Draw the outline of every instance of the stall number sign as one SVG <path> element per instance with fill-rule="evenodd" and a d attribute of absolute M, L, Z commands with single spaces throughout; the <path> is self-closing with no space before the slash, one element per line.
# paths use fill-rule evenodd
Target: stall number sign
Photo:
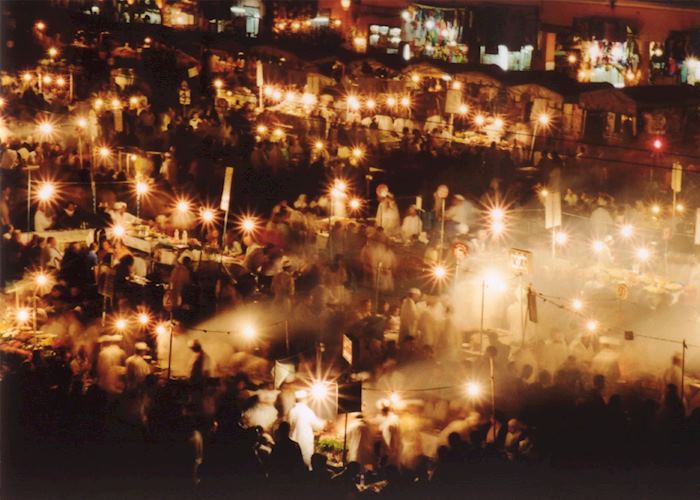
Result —
<path fill-rule="evenodd" d="M 532 262 L 532 255 L 530 251 L 514 248 L 510 249 L 510 261 L 511 267 L 514 271 L 519 272 L 529 272 L 531 268 Z"/>
<path fill-rule="evenodd" d="M 343 359 L 349 364 L 352 365 L 353 355 L 352 357 L 353 351 L 353 343 L 351 339 L 347 335 L 343 335 L 342 354 Z"/>

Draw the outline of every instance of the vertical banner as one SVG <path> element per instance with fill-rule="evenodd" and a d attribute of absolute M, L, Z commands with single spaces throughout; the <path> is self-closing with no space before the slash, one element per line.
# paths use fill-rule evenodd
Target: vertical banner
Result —
<path fill-rule="evenodd" d="M 674 162 L 672 167 L 671 182 L 671 187 L 673 192 L 677 193 L 681 192 L 682 182 L 682 176 L 683 170 L 682 165 L 678 162 Z"/>
<path fill-rule="evenodd" d="M 225 176 L 223 186 L 220 208 L 225 211 L 229 210 L 231 190 L 233 177 L 234 169 L 233 167 L 227 167 L 225 172 Z"/>
<path fill-rule="evenodd" d="M 259 59 L 256 63 L 256 85 L 259 87 L 263 86 L 264 82 L 263 73 L 263 65 L 262 63 Z"/>
<path fill-rule="evenodd" d="M 530 321 L 536 323 L 538 322 L 538 317 L 536 297 L 536 293 L 532 289 L 528 289 L 527 296 L 528 316 Z"/>
<path fill-rule="evenodd" d="M 547 194 L 544 204 L 545 204 L 545 228 L 550 229 L 561 226 L 562 222 L 561 203 L 561 196 L 560 192 L 552 192 Z"/>

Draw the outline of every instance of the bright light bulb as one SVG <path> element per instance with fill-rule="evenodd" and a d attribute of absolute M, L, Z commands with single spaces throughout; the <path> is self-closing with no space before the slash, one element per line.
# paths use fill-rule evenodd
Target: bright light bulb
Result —
<path fill-rule="evenodd" d="M 495 221 L 501 221 L 503 220 L 505 215 L 505 211 L 501 208 L 498 207 L 491 209 L 490 214 L 491 219 Z"/>
<path fill-rule="evenodd" d="M 133 96 L 129 98 L 129 102 L 131 106 L 136 106 L 138 103 L 138 98 L 135 96 Z"/>
<path fill-rule="evenodd" d="M 485 118 L 483 115 L 479 114 L 475 116 L 474 121 L 477 126 L 483 126 L 485 122 Z"/>
<path fill-rule="evenodd" d="M 138 181 L 136 184 L 136 191 L 137 195 L 142 196 L 148 193 L 149 191 L 149 186 L 146 182 L 142 181 Z"/>
<path fill-rule="evenodd" d="M 565 245 L 568 241 L 568 234 L 562 231 L 559 231 L 555 233 L 555 241 L 557 245 Z"/>
<path fill-rule="evenodd" d="M 42 82 L 46 85 L 47 85 L 51 84 L 53 80 L 51 76 L 49 75 L 44 75 L 42 78 Z"/>
<path fill-rule="evenodd" d="M 262 124 L 257 126 L 256 130 L 258 134 L 263 135 L 267 133 L 268 129 L 268 127 Z"/>
<path fill-rule="evenodd" d="M 55 58 L 58 54 L 58 49 L 54 47 L 50 47 L 48 50 L 48 54 L 51 58 Z"/>
<path fill-rule="evenodd" d="M 446 270 L 445 266 L 439 264 L 434 267 L 433 272 L 434 275 L 436 279 L 440 280 L 445 278 L 447 274 L 447 270 Z"/>
<path fill-rule="evenodd" d="M 605 247 L 605 243 L 602 241 L 598 240 L 594 240 L 592 243 L 592 248 L 595 253 L 600 253 L 604 251 Z"/>
<path fill-rule="evenodd" d="M 455 90 L 461 90 L 462 86 L 462 83 L 459 81 L 454 81 L 452 84 L 452 89 Z"/>
<path fill-rule="evenodd" d="M 352 149 L 352 156 L 356 159 L 361 159 L 364 153 L 362 149 L 358 147 Z"/>
<path fill-rule="evenodd" d="M 401 106 L 406 107 L 410 107 L 411 103 L 410 98 L 405 96 L 401 98 L 400 102 Z"/>
<path fill-rule="evenodd" d="M 324 143 L 322 142 L 323 141 L 317 140 L 314 146 L 316 150 L 320 151 L 324 149 Z"/>
<path fill-rule="evenodd" d="M 112 232 L 113 236 L 117 238 L 122 238 L 126 233 L 124 226 L 118 224 L 114 226 L 113 225 Z"/>
<path fill-rule="evenodd" d="M 165 325 L 161 323 L 162 324 L 158 324 L 155 328 L 155 333 L 159 335 L 163 335 L 167 333 L 167 329 Z"/>
<path fill-rule="evenodd" d="M 366 102 L 366 107 L 368 110 L 372 110 L 375 109 L 376 105 L 376 101 L 375 100 L 370 98 Z"/>
<path fill-rule="evenodd" d="M 494 119 L 493 123 L 494 127 L 498 130 L 500 130 L 503 128 L 504 124 L 504 122 L 502 118 L 498 117 Z"/>
<path fill-rule="evenodd" d="M 38 287 L 42 287 L 47 285 L 49 279 L 47 275 L 43 273 L 40 273 L 35 276 L 35 283 Z"/>
<path fill-rule="evenodd" d="M 302 104 L 305 106 L 309 106 L 313 105 L 316 101 L 316 97 L 312 94 L 308 93 L 304 93 L 302 96 Z"/>
<path fill-rule="evenodd" d="M 622 237 L 626 238 L 630 238 L 634 233 L 634 227 L 630 224 L 624 224 L 620 229 L 620 233 Z"/>
<path fill-rule="evenodd" d="M 150 316 L 146 313 L 141 312 L 138 316 L 138 321 L 140 325 L 145 326 L 150 322 Z"/>
<path fill-rule="evenodd" d="M 465 391 L 468 396 L 472 398 L 474 398 L 478 397 L 481 393 L 481 387 L 478 383 L 474 382 L 468 382 L 465 387 Z"/>
<path fill-rule="evenodd" d="M 325 399 L 328 395 L 328 389 L 327 384 L 323 382 L 317 381 L 312 384 L 310 392 L 313 399 L 317 400 L 321 400 Z"/>
<path fill-rule="evenodd" d="M 241 224 L 243 231 L 247 232 L 251 232 L 255 230 L 256 225 L 255 221 L 251 218 L 247 217 L 249 218 L 244 218 Z"/>
<path fill-rule="evenodd" d="M 127 326 L 127 322 L 125 319 L 121 318 L 120 318 L 115 321 L 115 328 L 120 331 L 124 330 Z"/>
<path fill-rule="evenodd" d="M 54 126 L 49 122 L 46 122 L 46 121 L 39 124 L 38 129 L 41 135 L 45 136 L 49 136 L 53 134 L 54 130 Z"/>
<path fill-rule="evenodd" d="M 22 76 L 23 81 L 27 82 L 31 81 L 33 77 L 31 73 L 27 72 L 24 72 Z"/>
<path fill-rule="evenodd" d="M 595 320 L 588 320 L 586 323 L 586 328 L 589 332 L 593 333 L 597 331 L 599 325 L 597 321 Z"/>
<path fill-rule="evenodd" d="M 544 113 L 542 113 L 538 116 L 538 120 L 539 124 L 545 126 L 549 124 L 550 120 L 550 116 Z"/>
<path fill-rule="evenodd" d="M 247 340 L 253 340 L 256 336 L 256 331 L 255 329 L 252 325 L 248 324 L 242 328 L 242 333 L 243 337 Z"/>
<path fill-rule="evenodd" d="M 469 112 L 469 107 L 465 104 L 460 104 L 458 108 L 458 113 L 463 115 Z"/>
<path fill-rule="evenodd" d="M 685 211 L 685 207 L 683 203 L 677 203 L 676 206 L 676 211 L 681 213 Z"/>
<path fill-rule="evenodd" d="M 502 234 L 505 230 L 505 226 L 503 222 L 501 221 L 496 220 L 491 223 L 491 230 L 492 234 L 498 236 Z"/>
<path fill-rule="evenodd" d="M 212 209 L 204 209 L 202 212 L 201 216 L 202 220 L 206 223 L 211 223 L 214 219 L 215 215 Z"/>
<path fill-rule="evenodd" d="M 657 204 L 653 204 L 651 208 L 651 212 L 655 215 L 658 215 L 661 211 L 661 207 Z"/>
<path fill-rule="evenodd" d="M 111 105 L 113 109 L 119 109 L 121 106 L 122 105 L 120 100 L 116 98 L 115 98 L 111 100 Z"/>
<path fill-rule="evenodd" d="M 76 122 L 79 128 L 83 129 L 87 128 L 88 124 L 88 120 L 82 117 L 80 118 L 78 118 Z"/>
<path fill-rule="evenodd" d="M 636 249 L 636 256 L 639 261 L 644 262 L 645 262 L 649 260 L 651 256 L 651 252 L 648 248 L 644 247 L 643 247 Z"/>
<path fill-rule="evenodd" d="M 392 96 L 391 96 L 387 98 L 387 104 L 392 107 L 396 105 L 396 98 L 395 98 Z"/>
<path fill-rule="evenodd" d="M 49 201 L 53 197 L 55 190 L 54 184 L 48 182 L 43 184 L 39 187 L 38 194 L 38 199 L 43 202 Z"/>
<path fill-rule="evenodd" d="M 284 136 L 284 131 L 280 128 L 275 128 L 273 131 L 273 136 L 280 138 Z"/>
<path fill-rule="evenodd" d="M 285 94 L 285 101 L 292 103 L 293 102 L 296 100 L 296 94 L 292 91 L 287 91 Z"/>
<path fill-rule="evenodd" d="M 573 299 L 571 303 L 571 306 L 574 311 L 581 311 L 583 308 L 583 302 L 579 299 Z"/>
<path fill-rule="evenodd" d="M 341 192 L 341 193 L 346 191 L 347 189 L 347 182 L 341 179 L 337 179 L 334 184 L 334 188 Z"/>
<path fill-rule="evenodd" d="M 36 29 L 43 32 L 46 27 L 45 23 L 42 21 L 38 21 L 35 25 Z"/>
<path fill-rule="evenodd" d="M 349 205 L 350 209 L 354 211 L 358 210 L 361 206 L 361 202 L 358 198 L 354 198 L 350 200 Z"/>
<path fill-rule="evenodd" d="M 100 98 L 98 98 L 94 100 L 93 104 L 94 108 L 99 110 L 100 109 L 104 106 L 104 100 Z"/>
<path fill-rule="evenodd" d="M 65 84 L 66 83 L 64 78 L 59 76 L 56 80 L 56 85 L 59 87 L 63 87 Z"/>
<path fill-rule="evenodd" d="M 223 82 L 222 80 L 217 78 L 217 79 L 214 80 L 214 87 L 217 89 L 221 89 L 223 86 Z"/>
<path fill-rule="evenodd" d="M 25 308 L 21 308 L 16 311 L 16 319 L 18 323 L 25 323 L 29 321 L 30 317 L 30 312 L 29 310 Z"/>
<path fill-rule="evenodd" d="M 190 208 L 190 203 L 185 200 L 179 200 L 176 205 L 176 208 L 178 212 L 182 213 L 186 213 L 188 212 Z"/>
<path fill-rule="evenodd" d="M 111 156 L 111 150 L 107 147 L 100 147 L 98 151 L 101 158 L 105 159 Z"/>
<path fill-rule="evenodd" d="M 390 393 L 388 398 L 391 404 L 395 407 L 400 405 L 402 401 L 402 399 L 399 393 L 394 391 Z"/>

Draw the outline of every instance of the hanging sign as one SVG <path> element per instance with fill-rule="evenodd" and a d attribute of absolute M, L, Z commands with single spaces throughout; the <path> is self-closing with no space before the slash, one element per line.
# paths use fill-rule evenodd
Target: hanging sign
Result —
<path fill-rule="evenodd" d="M 545 212 L 545 228 L 550 229 L 561 226 L 562 221 L 561 202 L 561 194 L 558 192 L 551 192 L 544 198 Z"/>
<path fill-rule="evenodd" d="M 231 189 L 233 177 L 234 169 L 233 167 L 227 167 L 225 172 L 225 176 L 223 186 L 220 208 L 225 211 L 229 211 L 230 201 Z"/>

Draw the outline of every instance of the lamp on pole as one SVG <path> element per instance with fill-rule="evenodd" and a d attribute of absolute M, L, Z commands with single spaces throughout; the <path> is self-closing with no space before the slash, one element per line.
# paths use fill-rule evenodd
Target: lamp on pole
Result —
<path fill-rule="evenodd" d="M 534 157 L 534 151 L 535 143 L 538 131 L 540 127 L 546 128 L 550 123 L 551 119 L 549 115 L 543 112 L 544 113 L 540 113 L 535 121 L 534 126 L 531 143 L 530 154 L 530 161 L 533 161 Z"/>

